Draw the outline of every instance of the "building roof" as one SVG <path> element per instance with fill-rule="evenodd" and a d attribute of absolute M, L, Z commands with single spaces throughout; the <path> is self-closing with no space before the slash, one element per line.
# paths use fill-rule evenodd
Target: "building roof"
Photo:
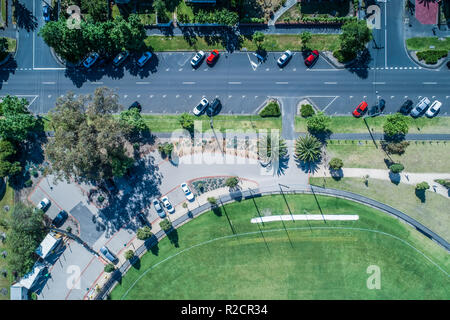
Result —
<path fill-rule="evenodd" d="M 36 253 L 44 259 L 46 258 L 61 240 L 61 238 L 57 238 L 51 233 L 50 233 L 46 235 L 46 236 L 35 251 Z"/>
<path fill-rule="evenodd" d="M 22 277 L 22 278 L 16 285 L 24 287 L 29 290 L 33 285 L 38 278 L 40 274 L 46 267 L 45 265 L 37 261 L 33 267 L 32 271 Z"/>
<path fill-rule="evenodd" d="M 28 300 L 28 289 L 16 283 L 17 284 L 13 284 L 10 288 L 10 300 Z"/>

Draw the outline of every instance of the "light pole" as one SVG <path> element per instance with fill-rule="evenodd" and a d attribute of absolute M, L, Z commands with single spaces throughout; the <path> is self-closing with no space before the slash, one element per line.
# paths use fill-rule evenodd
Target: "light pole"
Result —
<path fill-rule="evenodd" d="M 287 206 L 293 222 L 295 223 L 295 221 L 292 214 L 291 210 L 288 204 L 287 199 L 286 199 L 283 191 L 281 187 L 282 186 L 288 188 L 289 188 L 291 187 L 278 183 L 281 193 L 285 202 Z"/>

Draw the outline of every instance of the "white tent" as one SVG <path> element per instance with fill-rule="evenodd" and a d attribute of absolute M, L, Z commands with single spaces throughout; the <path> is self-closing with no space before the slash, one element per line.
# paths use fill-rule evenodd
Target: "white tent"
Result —
<path fill-rule="evenodd" d="M 35 251 L 38 255 L 44 259 L 46 258 L 57 245 L 61 240 L 61 238 L 57 238 L 51 233 L 49 233 L 43 240 Z"/>
<path fill-rule="evenodd" d="M 33 285 L 35 282 L 39 277 L 41 273 L 46 267 L 45 265 L 37 261 L 33 267 L 32 271 L 22 277 L 22 279 L 15 285 L 24 287 L 29 290 Z"/>
<path fill-rule="evenodd" d="M 10 300 L 28 300 L 28 289 L 16 283 L 17 284 L 13 284 L 10 288 Z"/>

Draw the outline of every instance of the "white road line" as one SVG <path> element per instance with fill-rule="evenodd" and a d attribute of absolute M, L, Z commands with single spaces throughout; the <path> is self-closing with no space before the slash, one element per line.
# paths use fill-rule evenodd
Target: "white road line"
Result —
<path fill-rule="evenodd" d="M 338 96 L 337 96 L 321 111 L 323 112 L 338 98 L 340 97 Z M 352 97 L 351 95 L 350 97 Z"/>
<path fill-rule="evenodd" d="M 435 85 L 438 83 L 436 82 L 422 82 L 422 84 L 427 85 Z"/>
<path fill-rule="evenodd" d="M 32 68 L 32 70 L 40 71 L 51 70 L 66 70 L 66 68 L 45 68 L 36 67 Z M 27 69 L 30 70 L 31 70 L 31 69 Z"/>
<path fill-rule="evenodd" d="M 140 81 L 136 82 L 136 84 L 141 85 L 151 84 L 149 83 L 151 82 L 145 82 Z"/>
<path fill-rule="evenodd" d="M 57 83 L 55 82 L 42 82 L 43 85 L 54 85 Z"/>
<path fill-rule="evenodd" d="M 382 85 L 386 84 L 386 82 L 372 82 L 373 85 Z"/>
<path fill-rule="evenodd" d="M 318 72 L 325 71 L 323 72 L 334 71 L 344 71 L 344 69 L 309 69 L 309 68 L 305 70 L 308 72 Z"/>
<path fill-rule="evenodd" d="M 324 82 L 324 84 L 329 85 L 335 85 L 338 83 L 336 82 Z"/>
<path fill-rule="evenodd" d="M 289 83 L 287 82 L 276 82 L 276 84 L 282 85 L 287 84 Z"/>
<path fill-rule="evenodd" d="M 242 83 L 240 82 L 228 82 L 228 84 L 230 84 L 237 85 Z"/>
<path fill-rule="evenodd" d="M 197 83 L 195 82 L 182 82 L 183 85 L 191 85 Z"/>
<path fill-rule="evenodd" d="M 385 66 L 387 69 L 387 16 L 386 1 L 384 4 L 384 9 L 385 31 L 385 41 L 384 45 L 385 49 Z"/>
<path fill-rule="evenodd" d="M 104 83 L 102 82 L 90 82 L 90 84 L 97 85 L 101 85 Z"/>

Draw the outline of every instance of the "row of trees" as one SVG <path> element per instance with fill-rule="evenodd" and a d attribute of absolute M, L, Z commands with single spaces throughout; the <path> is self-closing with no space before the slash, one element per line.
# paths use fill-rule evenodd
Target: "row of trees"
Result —
<path fill-rule="evenodd" d="M 39 34 L 49 46 L 53 48 L 58 55 L 70 62 L 78 62 L 88 53 L 93 51 L 113 55 L 124 49 L 132 51 L 137 51 L 143 48 L 146 35 L 144 27 L 140 20 L 138 15 L 132 14 L 125 20 L 122 16 L 118 16 L 111 20 L 98 22 L 90 17 L 81 21 L 80 28 L 68 28 L 66 19 L 61 18 L 57 21 L 51 21 L 46 24 L 40 29 Z"/>

